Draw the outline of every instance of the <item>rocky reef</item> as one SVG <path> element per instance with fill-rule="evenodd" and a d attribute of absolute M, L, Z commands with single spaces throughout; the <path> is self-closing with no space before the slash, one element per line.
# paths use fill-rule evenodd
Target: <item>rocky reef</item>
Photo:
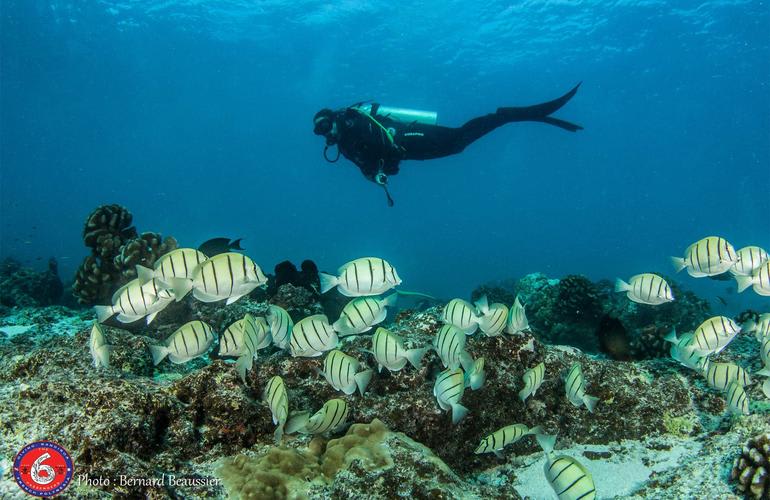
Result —
<path fill-rule="evenodd" d="M 521 423 L 558 434 L 557 451 L 575 456 L 592 471 L 600 497 L 646 498 L 725 497 L 738 491 L 728 469 L 748 439 L 770 431 L 770 406 L 756 381 L 748 388 L 752 415 L 731 417 L 721 393 L 708 387 L 702 377 L 666 358 L 619 361 L 585 352 L 601 351 L 599 340 L 575 342 L 566 325 L 596 338 L 594 325 L 611 313 L 627 331 L 643 330 L 648 320 L 662 330 L 666 321 L 696 322 L 701 304 L 695 297 L 669 316 L 648 316 L 606 294 L 607 286 L 576 277 L 556 281 L 537 274 L 519 281 L 514 291 L 526 299 L 533 334 L 487 338 L 478 333 L 466 339 L 470 355 L 486 359 L 486 383 L 478 390 L 466 389 L 461 402 L 470 412 L 455 426 L 449 414 L 438 407 L 432 387 L 443 366 L 434 352 L 427 352 L 419 369 L 375 373 L 364 395 L 345 395 L 333 389 L 319 373 L 323 358 L 293 358 L 273 347 L 263 350 L 243 384 L 230 361 L 211 355 L 178 366 L 166 361 L 154 367 L 147 347 L 164 339 L 183 322 L 200 318 L 219 332 L 246 312 L 264 316 L 270 301 L 290 310 L 295 320 L 325 309 L 312 289 L 290 283 L 279 285 L 270 299 L 244 298 L 229 306 L 197 303 L 190 298 L 163 311 L 152 325 L 135 331 L 105 326 L 107 341 L 112 345 L 111 368 L 93 368 L 88 348 L 93 313 L 57 307 L 24 308 L 0 318 L 0 362 L 0 444 L 3 498 L 24 498 L 9 473 L 14 454 L 29 441 L 53 438 L 71 452 L 77 472 L 68 493 L 78 498 L 137 497 L 159 498 L 224 497 L 249 498 L 519 498 L 551 495 L 542 473 L 543 455 L 533 438 L 524 439 L 504 449 L 503 456 L 473 454 L 481 438 L 508 424 Z M 290 412 L 319 409 L 330 398 L 343 398 L 350 406 L 350 427 L 328 436 L 287 435 L 280 447 L 274 445 L 272 413 L 260 399 L 268 379 L 280 374 L 287 385 Z M 403 338 L 407 349 L 430 344 L 440 325 L 440 306 L 420 311 L 402 309 L 386 327 Z M 581 362 L 589 394 L 600 398 L 594 414 L 566 399 L 563 376 L 574 362 Z M 756 340 L 742 335 L 720 357 L 750 368 L 757 365 Z M 377 371 L 369 334 L 342 338 L 340 349 Z M 523 402 L 518 397 L 524 371 L 543 361 L 546 366 L 545 381 L 536 394 Z M 120 484 L 120 476 L 149 481 Z M 500 299 L 487 287 L 491 302 Z"/>
<path fill-rule="evenodd" d="M 63 292 L 63 285 L 59 276 L 57 261 L 52 257 L 48 262 L 47 270 L 41 272 L 25 267 L 19 262 L 12 258 L 6 258 L 0 264 L 0 306 L 9 307 L 35 307 L 53 305 L 59 303 Z"/>

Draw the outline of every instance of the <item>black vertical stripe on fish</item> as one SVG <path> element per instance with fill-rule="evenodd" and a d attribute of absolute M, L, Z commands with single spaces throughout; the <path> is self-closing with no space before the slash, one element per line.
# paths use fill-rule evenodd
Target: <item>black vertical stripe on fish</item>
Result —
<path fill-rule="evenodd" d="M 358 273 L 358 264 L 356 261 L 353 266 L 354 270 L 355 284 L 355 290 L 357 293 L 361 291 L 360 283 Z"/>
<path fill-rule="evenodd" d="M 373 289 L 374 284 L 374 280 L 373 267 L 371 259 L 367 259 L 368 267 L 369 267 L 370 277 L 369 291 L 371 292 Z"/>
<path fill-rule="evenodd" d="M 319 348 L 315 348 L 318 350 L 322 350 L 324 342 L 323 341 L 318 331 L 314 320 L 310 322 L 310 323 L 316 336 L 321 343 Z M 310 344 L 313 348 L 312 344 Z"/>
<path fill-rule="evenodd" d="M 189 355 L 189 349 L 187 345 L 186 338 L 185 334 L 184 336 L 184 331 L 182 331 L 181 333 L 180 331 L 179 337 L 181 337 L 185 349 L 185 353 Z"/>
<path fill-rule="evenodd" d="M 226 258 L 227 258 L 227 262 L 229 275 L 230 279 L 230 291 L 228 295 L 232 296 L 234 284 L 235 279 L 234 278 L 231 260 L 231 256 L 228 254 Z"/>
<path fill-rule="evenodd" d="M 199 270 L 203 283 L 204 292 L 208 293 L 208 285 L 206 279 L 206 268 L 209 267 L 205 265 L 205 263 L 200 268 L 199 266 L 200 272 Z M 210 260 L 209 263 L 210 265 Z"/>
<path fill-rule="evenodd" d="M 647 301 L 649 302 L 652 296 L 652 290 L 654 283 L 654 278 L 652 277 L 651 276 L 650 280 L 648 292 Z"/>
<path fill-rule="evenodd" d="M 188 265 L 186 261 L 186 254 L 185 252 L 181 252 L 183 263 L 184 267 L 185 277 L 188 277 L 189 275 Z"/>
<path fill-rule="evenodd" d="M 370 313 L 372 320 L 376 317 L 376 315 L 374 311 L 372 309 L 370 305 L 370 301 L 374 300 L 372 299 L 366 298 L 363 302 L 367 307 Z"/>
<path fill-rule="evenodd" d="M 193 322 L 192 327 L 192 331 L 193 331 L 196 342 L 196 352 L 199 352 L 200 350 L 200 342 L 197 330 L 195 327 L 195 325 Z M 204 335 L 205 337 L 205 332 Z"/>
<path fill-rule="evenodd" d="M 242 270 L 243 274 L 241 279 L 245 281 L 248 275 L 247 272 L 246 261 L 246 257 L 244 256 L 240 256 L 240 257 L 242 264 Z M 255 268 L 254 271 L 255 275 L 257 275 L 256 270 Z M 255 263 L 253 267 L 256 267 Z"/>
<path fill-rule="evenodd" d="M 386 338 L 385 347 L 385 360 L 389 362 L 390 362 L 388 355 L 388 347 L 389 341 L 388 343 Z"/>
<path fill-rule="evenodd" d="M 180 351 L 177 343 L 179 335 L 175 335 L 173 339 L 174 350 L 177 355 Z"/>
<path fill-rule="evenodd" d="M 338 410 L 339 410 L 341 405 L 335 402 L 334 407 L 334 413 L 328 423 L 327 426 L 326 430 L 336 427 L 337 426 L 333 423 L 337 420 Z M 329 414 L 325 412 L 325 417 Z"/>
<path fill-rule="evenodd" d="M 575 500 L 580 500 L 586 497 L 595 492 L 595 488 L 592 487 L 590 490 L 576 498 Z"/>
<path fill-rule="evenodd" d="M 572 377 L 572 379 L 569 385 L 568 389 L 568 393 L 573 394 L 573 388 L 576 382 L 580 379 L 582 374 L 581 374 L 579 369 L 573 369 L 568 376 L 569 377 L 567 378 Z"/>
<path fill-rule="evenodd" d="M 165 262 L 166 261 L 162 262 L 160 268 L 162 277 L 165 281 L 166 276 L 165 273 Z"/>
<path fill-rule="evenodd" d="M 312 346 L 308 340 L 304 330 L 305 330 L 304 326 L 306 325 L 302 324 L 300 328 L 298 329 L 300 334 L 302 335 L 303 343 L 303 345 L 309 346 L 312 347 Z M 296 344 L 299 349 L 301 347 L 299 343 L 298 338 Z M 295 343 L 294 342 L 296 337 L 292 336 L 292 338 L 291 342 Z M 300 350 L 304 351 L 304 347 Z"/>
<path fill-rule="evenodd" d="M 446 388 L 444 388 L 439 396 L 439 398 L 445 400 L 443 401 L 449 402 L 448 398 L 443 397 L 445 396 L 447 392 L 451 391 L 462 385 L 462 382 L 459 382 L 452 385 Z"/>
<path fill-rule="evenodd" d="M 557 475 L 553 477 L 552 482 L 556 484 L 556 480 L 560 477 L 560 475 L 569 469 L 576 466 L 574 463 L 566 459 L 562 459 L 562 461 L 564 461 L 568 462 L 566 466 L 561 469 Z"/>
<path fill-rule="evenodd" d="M 550 473 L 554 466 L 560 462 L 566 461 L 569 465 L 567 466 L 568 468 L 570 464 L 571 466 L 571 462 L 562 457 L 559 457 L 550 464 L 549 469 L 549 473 Z"/>
<path fill-rule="evenodd" d="M 172 274 L 172 276 L 177 276 L 174 264 L 174 261 L 173 256 L 167 259 L 170 263 Z"/>
<path fill-rule="evenodd" d="M 361 320 L 361 326 L 363 326 L 367 324 L 367 322 L 363 316 L 361 312 L 358 308 L 355 302 L 352 302 L 351 304 L 357 313 Z M 355 324 L 352 325 L 355 326 Z"/>
<path fill-rule="evenodd" d="M 700 245 L 696 243 L 695 250 L 697 263 L 698 267 L 697 266 L 697 271 L 702 272 L 702 270 L 703 270 L 701 265 L 699 251 Z"/>
<path fill-rule="evenodd" d="M 212 271 L 213 280 L 214 282 L 216 295 L 219 296 L 220 292 L 219 291 L 219 282 L 217 270 L 216 262 L 212 261 L 210 266 Z"/>
<path fill-rule="evenodd" d="M 580 481 L 587 476 L 586 475 L 585 473 L 580 476 L 563 490 L 556 494 L 559 496 L 565 493 L 571 489 Z"/>
<path fill-rule="evenodd" d="M 147 309 L 147 305 L 143 288 L 143 286 L 139 287 L 140 293 L 142 299 L 143 307 L 146 312 Z"/>
<path fill-rule="evenodd" d="M 496 440 L 494 432 L 491 436 L 492 440 L 492 449 L 496 449 L 497 448 L 496 444 Z"/>
<path fill-rule="evenodd" d="M 380 259 L 380 261 L 382 269 L 382 283 L 385 283 L 387 274 L 386 273 L 386 264 L 384 260 L 382 259 Z"/>
<path fill-rule="evenodd" d="M 127 288 L 126 293 L 127 299 L 131 308 L 135 315 L 139 315 L 138 314 L 132 302 L 131 297 L 131 288 Z"/>
<path fill-rule="evenodd" d="M 664 283 L 664 281 L 665 280 L 661 279 L 659 281 L 659 285 L 656 294 L 657 297 L 661 298 L 661 289 Z M 667 294 L 663 294 L 666 295 L 667 297 Z"/>
<path fill-rule="evenodd" d="M 395 285 L 397 282 L 398 281 L 395 274 L 395 270 L 392 265 L 391 267 L 390 265 L 390 272 L 392 279 L 393 284 Z"/>
<path fill-rule="evenodd" d="M 504 447 L 507 441 L 507 427 L 504 427 L 503 430 L 503 437 L 502 444 Z"/>
<path fill-rule="evenodd" d="M 706 242 L 707 262 L 707 269 L 708 273 L 711 273 L 711 259 L 710 242 L 708 239 Z"/>
<path fill-rule="evenodd" d="M 339 361 L 337 369 L 337 383 L 341 385 L 343 382 L 342 376 L 341 374 L 343 366 L 345 360 L 344 356 L 341 355 L 337 353 L 336 352 L 334 358 L 339 360 Z M 331 364 L 334 365 L 334 359 Z"/>
<path fill-rule="evenodd" d="M 717 238 L 717 246 L 716 244 L 717 249 L 718 259 L 721 264 L 722 261 L 722 253 L 721 255 L 722 247 L 722 241 L 724 241 L 720 238 Z"/>

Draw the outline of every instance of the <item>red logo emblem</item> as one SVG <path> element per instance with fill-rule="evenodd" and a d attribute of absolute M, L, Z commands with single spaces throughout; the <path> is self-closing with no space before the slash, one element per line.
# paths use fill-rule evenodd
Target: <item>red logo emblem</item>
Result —
<path fill-rule="evenodd" d="M 74 471 L 72 459 L 66 450 L 58 444 L 48 441 L 38 441 L 26 445 L 17 455 L 14 461 L 14 476 L 17 483 L 24 491 L 31 495 L 43 497 L 49 497 L 60 493 L 68 486 L 72 479 Z"/>

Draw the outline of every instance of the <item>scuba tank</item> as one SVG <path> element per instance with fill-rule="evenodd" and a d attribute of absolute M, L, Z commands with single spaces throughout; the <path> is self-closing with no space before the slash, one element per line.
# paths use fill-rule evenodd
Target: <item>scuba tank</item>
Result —
<path fill-rule="evenodd" d="M 385 106 L 380 105 L 376 103 L 356 105 L 359 110 L 368 114 L 373 117 L 375 116 L 386 117 L 406 123 L 415 122 L 433 125 L 437 125 L 437 112 Z"/>

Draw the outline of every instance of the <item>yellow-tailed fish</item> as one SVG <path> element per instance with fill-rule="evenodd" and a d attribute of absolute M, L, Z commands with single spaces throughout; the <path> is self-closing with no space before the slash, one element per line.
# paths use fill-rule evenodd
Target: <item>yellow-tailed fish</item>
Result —
<path fill-rule="evenodd" d="M 517 442 L 524 436 L 542 434 L 543 430 L 538 426 L 531 428 L 523 424 L 515 424 L 506 426 L 483 438 L 475 450 L 475 454 L 493 453 L 500 458 L 503 456 L 501 452 L 505 446 Z"/>
<path fill-rule="evenodd" d="M 692 348 L 697 355 L 702 356 L 706 356 L 719 353 L 731 342 L 740 331 L 740 327 L 730 318 L 723 316 L 716 316 L 706 320 L 696 328 L 691 339 L 688 347 Z"/>
<path fill-rule="evenodd" d="M 763 338 L 770 336 L 770 313 L 764 313 L 759 316 L 757 320 L 748 320 L 742 325 L 741 330 L 742 331 L 750 333 L 754 333 L 756 339 L 761 342 Z"/>
<path fill-rule="evenodd" d="M 340 293 L 350 297 L 373 296 L 382 294 L 400 284 L 401 280 L 393 266 L 383 259 L 375 257 L 365 257 L 348 262 L 339 268 L 336 277 L 326 273 L 319 273 L 321 293 L 325 293 L 336 286 Z"/>
<path fill-rule="evenodd" d="M 336 389 L 343 392 L 348 395 L 353 394 L 357 388 L 362 396 L 374 372 L 370 369 L 366 369 L 360 372 L 361 363 L 355 358 L 335 349 L 329 352 L 324 359 L 322 374 L 330 385 Z"/>
<path fill-rule="evenodd" d="M 764 263 L 770 259 L 770 256 L 767 251 L 757 246 L 748 246 L 738 250 L 736 253 L 739 260 L 730 268 L 730 272 L 734 275 L 739 275 L 750 276 Z"/>
<path fill-rule="evenodd" d="M 277 375 L 271 378 L 268 382 L 263 393 L 263 401 L 269 406 L 273 419 L 273 423 L 277 425 L 274 435 L 276 444 L 280 444 L 284 432 L 284 428 L 288 419 L 288 394 L 283 379 Z"/>
<path fill-rule="evenodd" d="M 519 295 L 517 295 L 513 304 L 509 311 L 509 315 L 507 319 L 506 333 L 513 334 L 529 331 L 529 327 L 528 320 L 526 316 L 525 306 L 521 303 Z"/>
<path fill-rule="evenodd" d="M 477 390 L 482 387 L 486 379 L 485 366 L 485 359 L 481 357 L 474 361 L 469 371 L 466 372 L 466 387 L 469 387 L 473 390 Z"/>
<path fill-rule="evenodd" d="M 553 456 L 553 450 L 555 443 L 555 436 L 537 434 L 536 439 L 545 452 L 546 460 L 544 467 L 545 476 L 559 500 L 594 500 L 596 496 L 596 490 L 592 475 L 578 460 L 566 455 Z"/>
<path fill-rule="evenodd" d="M 136 266 L 137 274 L 140 279 L 148 280 L 154 278 L 158 278 L 165 281 L 173 278 L 192 279 L 194 270 L 199 266 L 201 262 L 205 261 L 208 257 L 198 250 L 191 248 L 178 248 L 165 254 L 155 261 L 154 268 L 150 269 L 139 265 Z"/>
<path fill-rule="evenodd" d="M 462 299 L 457 298 L 450 301 L 443 310 L 441 319 L 444 323 L 453 325 L 464 332 L 467 335 L 472 335 L 478 329 L 480 318 L 477 314 L 474 306 L 468 302 Z"/>
<path fill-rule="evenodd" d="M 701 372 L 704 366 L 708 361 L 708 357 L 697 354 L 691 344 L 694 333 L 690 332 L 684 334 L 680 337 L 676 337 L 676 330 L 673 329 L 665 336 L 664 340 L 671 343 L 670 354 L 672 358 L 688 368 Z"/>
<path fill-rule="evenodd" d="M 334 349 L 338 342 L 337 334 L 329 323 L 328 318 L 324 315 L 315 315 L 304 318 L 293 326 L 290 342 L 290 348 L 292 356 L 297 357 L 315 357 L 319 356 L 324 352 Z"/>
<path fill-rule="evenodd" d="M 498 303 L 488 304 L 487 295 L 483 295 L 475 304 L 481 316 L 479 322 L 479 327 L 484 334 L 489 337 L 499 336 L 505 328 L 509 313 L 508 307 L 504 304 Z"/>
<path fill-rule="evenodd" d="M 733 363 L 716 362 L 710 361 L 704 367 L 702 373 L 706 379 L 709 386 L 715 389 L 722 390 L 726 390 L 727 386 L 734 381 L 737 381 L 741 386 L 745 387 L 751 383 L 750 375 L 741 367 Z"/>
<path fill-rule="evenodd" d="M 620 279 L 616 279 L 615 292 L 626 292 L 628 298 L 635 302 L 648 305 L 658 305 L 675 300 L 674 299 L 671 289 L 667 282 L 661 277 L 655 274 L 649 273 L 643 273 L 631 277 L 628 283 Z"/>
<path fill-rule="evenodd" d="M 254 289 L 267 283 L 267 279 L 259 266 L 247 256 L 237 252 L 229 252 L 216 255 L 202 262 L 194 271 L 191 279 L 171 278 L 169 281 L 173 288 L 176 301 L 180 300 L 192 289 L 194 298 L 203 302 L 213 302 L 225 300 L 227 306 L 253 291 Z"/>
<path fill-rule="evenodd" d="M 399 371 L 406 365 L 407 361 L 419 370 L 421 360 L 428 348 L 412 349 L 406 349 L 401 338 L 397 335 L 384 328 L 379 327 L 372 338 L 372 352 L 378 363 L 378 372 L 384 367 L 391 371 Z"/>
<path fill-rule="evenodd" d="M 288 349 L 292 330 L 294 325 L 293 321 L 287 311 L 281 307 L 276 305 L 270 305 L 266 317 L 269 324 L 272 340 L 274 344 L 281 349 Z"/>
<path fill-rule="evenodd" d="M 89 347 L 93 362 L 93 366 L 96 368 L 100 367 L 109 368 L 110 365 L 109 360 L 111 350 L 111 346 L 107 343 L 102 326 L 98 322 L 94 322 L 90 335 L 89 342 Z"/>
<path fill-rule="evenodd" d="M 461 366 L 469 370 L 473 362 L 470 356 L 465 350 L 466 337 L 463 331 L 451 324 L 446 324 L 439 329 L 434 339 L 433 346 L 435 352 L 439 355 L 444 367 L 454 370 Z"/>
<path fill-rule="evenodd" d="M 750 286 L 752 286 L 755 293 L 764 296 L 770 296 L 770 261 L 766 261 L 754 271 L 752 275 L 746 276 L 736 276 L 736 280 L 738 284 L 738 293 L 742 292 Z"/>
<path fill-rule="evenodd" d="M 730 412 L 734 414 L 747 415 L 750 413 L 749 408 L 749 399 L 743 387 L 737 380 L 730 383 L 726 389 L 726 401 Z"/>
<path fill-rule="evenodd" d="M 524 387 L 519 393 L 519 397 L 523 403 L 530 396 L 534 396 L 544 380 L 545 368 L 545 364 L 542 362 L 534 367 L 525 371 L 523 375 Z"/>
<path fill-rule="evenodd" d="M 137 278 L 118 289 L 112 296 L 112 306 L 95 306 L 95 310 L 99 323 L 104 322 L 115 314 L 121 323 L 130 323 L 145 318 L 149 325 L 157 314 L 173 301 L 173 295 L 168 284 L 156 278 L 147 281 Z"/>
<path fill-rule="evenodd" d="M 598 401 L 598 398 L 586 394 L 584 377 L 582 371 L 581 363 L 574 363 L 569 371 L 565 380 L 565 384 L 566 394 L 570 402 L 575 406 L 580 406 L 585 405 L 589 412 L 593 412 Z"/>
<path fill-rule="evenodd" d="M 465 390 L 465 376 L 462 369 L 452 370 L 448 369 L 438 374 L 433 391 L 438 403 L 442 410 L 446 410 L 451 409 L 453 425 L 457 423 L 468 414 L 468 409 L 459 403 Z"/>
<path fill-rule="evenodd" d="M 737 262 L 738 258 L 732 245 L 723 238 L 715 236 L 708 236 L 689 246 L 685 251 L 684 258 L 680 257 L 671 257 L 671 260 L 677 272 L 686 268 L 688 273 L 694 277 L 698 277 L 713 276 L 721 274 L 727 271 Z"/>
<path fill-rule="evenodd" d="M 369 331 L 374 326 L 384 321 L 387 315 L 387 307 L 391 307 L 395 305 L 397 298 L 397 294 L 393 293 L 384 298 L 374 297 L 358 297 L 353 299 L 346 304 L 341 313 L 340 318 L 331 326 L 337 331 L 340 336 L 353 335 Z"/>
<path fill-rule="evenodd" d="M 158 364 L 167 356 L 172 363 L 180 364 L 201 356 L 207 352 L 214 339 L 212 328 L 201 321 L 195 320 L 187 323 L 182 326 L 169 336 L 163 345 L 151 345 L 150 349 L 153 359 L 154 366 Z"/>
<path fill-rule="evenodd" d="M 291 417 L 286 425 L 286 433 L 291 434 L 295 432 L 299 432 L 307 434 L 319 434 L 336 430 L 346 423 L 349 412 L 348 404 L 343 399 L 333 399 L 326 402 L 321 409 L 312 416 L 307 412 L 301 412 Z"/>

